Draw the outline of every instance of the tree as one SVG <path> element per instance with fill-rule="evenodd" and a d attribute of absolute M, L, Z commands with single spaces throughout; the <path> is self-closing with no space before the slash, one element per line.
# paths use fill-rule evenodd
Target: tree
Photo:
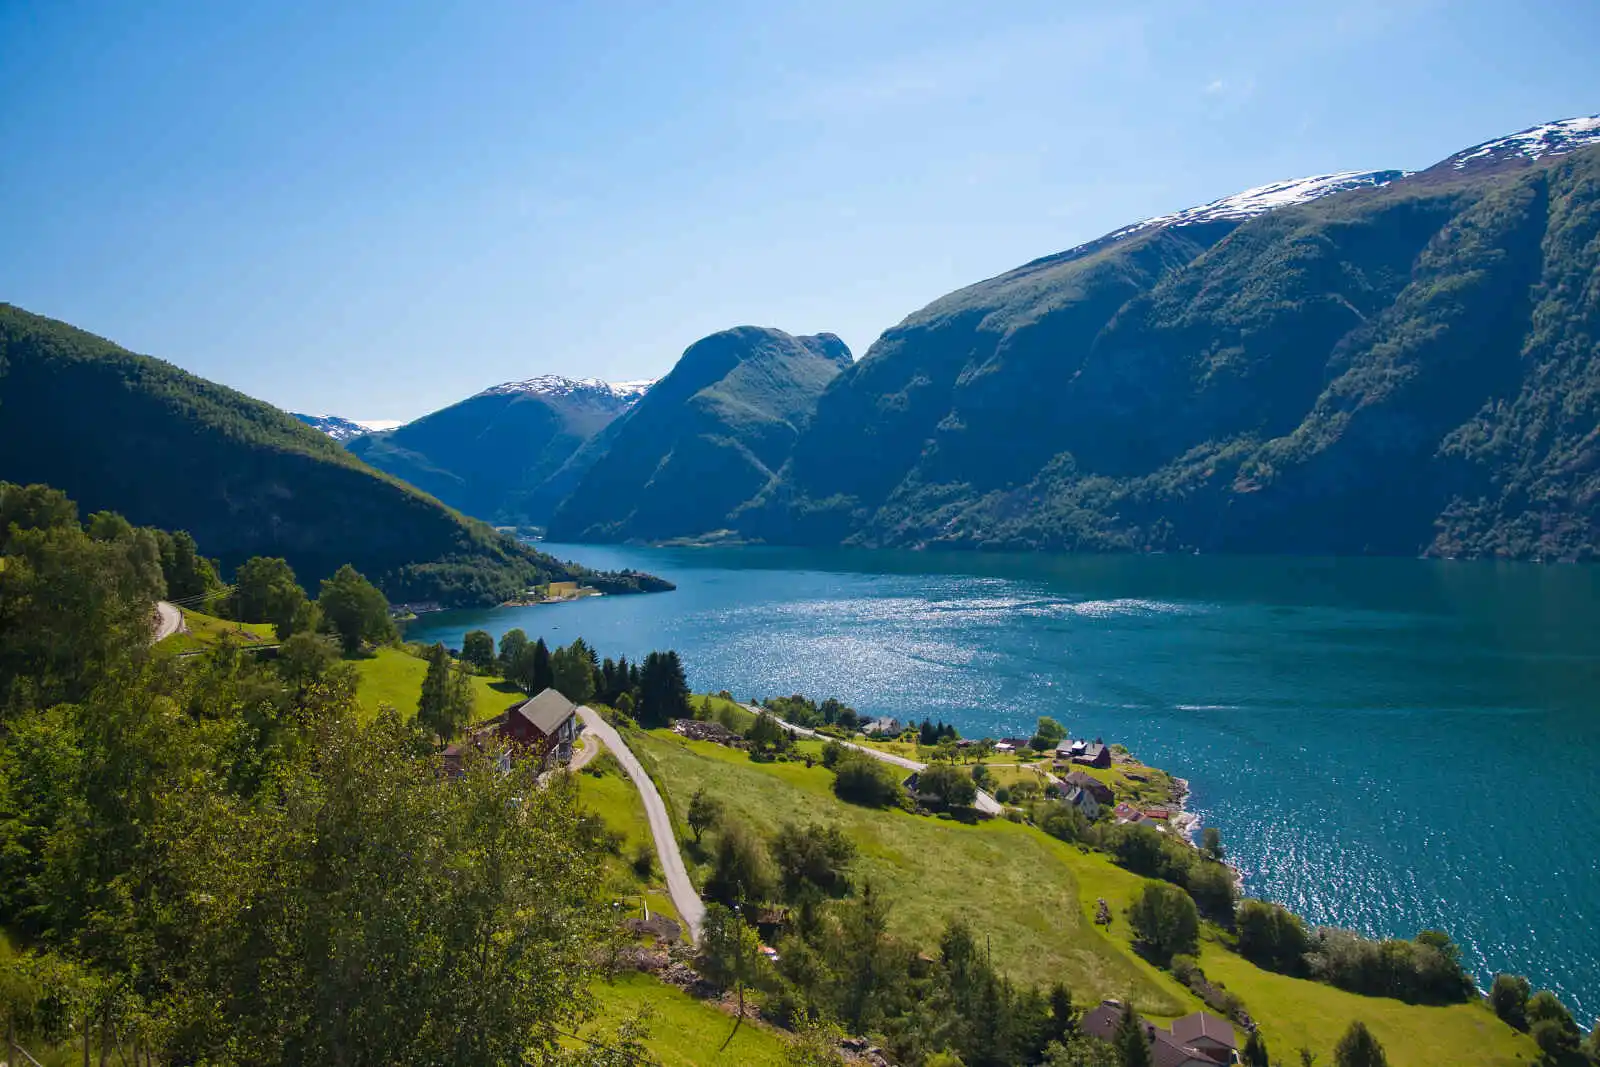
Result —
<path fill-rule="evenodd" d="M 744 991 L 747 986 L 760 986 L 766 984 L 768 968 L 759 950 L 760 942 L 756 932 L 735 912 L 716 904 L 707 907 L 697 957 L 697 968 L 706 979 L 719 988 L 737 990 L 738 1009 L 733 1030 L 728 1036 L 730 1041 L 744 1018 Z"/>
<path fill-rule="evenodd" d="M 499 642 L 498 669 L 502 677 L 515 683 L 515 673 L 516 665 L 524 647 L 529 644 L 526 632 L 519 628 L 514 628 L 503 634 Z"/>
<path fill-rule="evenodd" d="M 781 727 L 773 716 L 763 711 L 757 715 L 745 733 L 745 738 L 750 744 L 754 752 L 764 752 L 768 749 L 781 750 L 791 740 L 788 732 Z"/>
<path fill-rule="evenodd" d="M 1167 963 L 1175 953 L 1194 954 L 1198 949 L 1199 915 L 1193 900 L 1184 890 L 1165 882 L 1147 879 L 1136 893 L 1128 909 L 1130 923 L 1140 942 L 1158 962 Z"/>
<path fill-rule="evenodd" d="M 948 764 L 938 764 L 929 766 L 919 773 L 916 790 L 919 796 L 933 797 L 937 804 L 946 808 L 968 808 L 975 802 L 977 791 L 971 777 L 961 768 Z"/>
<path fill-rule="evenodd" d="M 1221 862 L 1224 858 L 1225 854 L 1219 829 L 1215 827 L 1205 827 L 1202 833 L 1201 851 L 1214 861 Z"/>
<path fill-rule="evenodd" d="M 1241 1054 L 1242 1064 L 1246 1067 L 1272 1067 L 1266 1042 L 1258 1030 L 1252 1030 L 1249 1035 Z"/>
<path fill-rule="evenodd" d="M 1334 1067 L 1388 1067 L 1388 1062 L 1382 1046 L 1361 1021 L 1357 1020 L 1350 1025 L 1335 1047 L 1334 1054 Z"/>
<path fill-rule="evenodd" d="M 642 666 L 638 687 L 639 693 L 636 716 L 641 726 L 652 728 L 668 725 L 673 719 L 692 717 L 689 705 L 689 689 L 681 662 L 676 652 L 670 650 L 666 652 L 653 651 L 646 656 Z"/>
<path fill-rule="evenodd" d="M 337 660 L 337 653 L 327 638 L 308 632 L 293 633 L 282 642 L 277 652 L 276 663 L 279 673 L 290 685 L 303 692 L 306 688 L 319 682 L 327 671 Z"/>
<path fill-rule="evenodd" d="M 894 803 L 901 795 L 901 785 L 893 773 L 880 761 L 860 753 L 848 752 L 835 763 L 834 792 L 840 799 L 870 807 L 883 807 Z"/>
<path fill-rule="evenodd" d="M 1500 973 L 1493 978 L 1489 999 L 1498 1017 L 1516 1029 L 1525 1031 L 1528 1027 L 1527 1009 L 1532 987 L 1524 976 Z"/>
<path fill-rule="evenodd" d="M 705 792 L 704 788 L 697 788 L 691 798 L 687 814 L 687 820 L 693 833 L 696 844 L 700 844 L 704 831 L 716 824 L 722 813 L 722 805 L 716 798 Z"/>
<path fill-rule="evenodd" d="M 780 885 L 788 899 L 796 900 L 810 888 L 832 896 L 844 895 L 850 888 L 849 869 L 857 856 L 854 844 L 839 826 L 812 825 L 803 827 L 793 823 L 784 823 L 771 842 L 771 854 L 778 872 Z"/>
<path fill-rule="evenodd" d="M 586 704 L 593 698 L 594 684 L 594 671 L 587 654 L 586 647 L 576 641 L 571 645 L 560 648 L 550 657 L 550 667 L 553 677 L 553 687 L 576 704 Z M 536 652 L 542 644 L 534 646 Z M 536 688 L 530 692 L 541 691 Z"/>
<path fill-rule="evenodd" d="M 532 644 L 528 668 L 526 672 L 528 691 L 535 694 L 542 692 L 546 689 L 555 687 L 555 675 L 552 655 L 542 636 Z"/>
<path fill-rule="evenodd" d="M 221 594 L 222 588 L 215 562 L 200 555 L 195 539 L 184 530 L 168 534 L 164 531 L 157 534 L 168 599 L 187 602 L 202 601 Z"/>
<path fill-rule="evenodd" d="M 453 725 L 450 721 L 450 656 L 442 643 L 437 643 L 428 649 L 426 657 L 428 666 L 421 690 L 417 715 L 418 721 L 440 739 L 448 739 L 454 735 Z"/>
<path fill-rule="evenodd" d="M 489 671 L 494 665 L 496 654 L 495 644 L 491 635 L 482 629 L 468 631 L 463 638 L 461 659 L 481 671 Z"/>
<path fill-rule="evenodd" d="M 1228 922 L 1234 918 L 1237 892 L 1237 882 L 1233 871 L 1223 864 L 1202 859 L 1190 867 L 1185 877 L 1185 887 L 1203 913 L 1219 922 Z"/>
<path fill-rule="evenodd" d="M 281 641 L 294 632 L 294 619 L 307 599 L 288 563 L 280 557 L 253 557 L 239 566 L 235 574 L 234 587 L 228 598 L 228 609 L 233 618 L 244 622 L 271 623 Z"/>
<path fill-rule="evenodd" d="M 1243 900 L 1238 907 L 1235 918 L 1239 953 L 1258 965 L 1283 973 L 1298 974 L 1304 970 L 1304 957 L 1311 947 L 1310 935 L 1300 917 L 1279 905 L 1251 898 Z"/>
<path fill-rule="evenodd" d="M 773 881 L 770 861 L 763 843 L 741 822 L 724 817 L 720 824 L 713 851 L 712 871 L 704 886 L 704 896 L 729 906 L 742 906 L 760 903 L 771 895 Z"/>
<path fill-rule="evenodd" d="M 1044 747 L 1052 747 L 1058 743 L 1067 736 L 1067 731 L 1059 722 L 1050 717 L 1038 717 L 1036 725 L 1035 735 L 1044 738 L 1048 744 Z"/>
<path fill-rule="evenodd" d="M 969 773 L 974 784 L 982 788 L 991 776 L 991 773 L 985 764 L 979 763 L 972 766 Z"/>
<path fill-rule="evenodd" d="M 387 600 L 381 592 L 349 564 L 345 564 L 330 578 L 322 582 L 317 602 L 325 624 L 337 634 L 346 655 L 354 655 L 364 641 L 382 643 L 393 639 L 395 632 Z"/>
<path fill-rule="evenodd" d="M 1527 1020 L 1530 1026 L 1543 1021 L 1553 1021 L 1565 1029 L 1576 1030 L 1576 1025 L 1569 1011 L 1556 995 L 1551 990 L 1540 990 L 1527 1000 L 1525 1010 Z"/>
<path fill-rule="evenodd" d="M 1580 1037 L 1575 1027 L 1566 1027 L 1556 1020 L 1547 1018 L 1533 1022 L 1529 1032 L 1542 1055 L 1540 1062 L 1548 1067 L 1588 1067 L 1581 1050 Z"/>
<path fill-rule="evenodd" d="M 1119 1059 L 1120 1067 L 1153 1067 L 1153 1060 L 1145 1025 L 1128 999 L 1125 1003 L 1111 1042 Z"/>

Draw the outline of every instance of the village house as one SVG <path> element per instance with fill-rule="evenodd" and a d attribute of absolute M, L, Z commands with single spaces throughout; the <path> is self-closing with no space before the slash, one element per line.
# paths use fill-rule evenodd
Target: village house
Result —
<path fill-rule="evenodd" d="M 862 732 L 870 736 L 894 736 L 900 733 L 900 725 L 897 719 L 886 717 L 880 717 L 869 721 L 861 727 Z"/>
<path fill-rule="evenodd" d="M 1114 812 L 1115 821 L 1119 824 L 1130 823 L 1155 825 L 1152 820 L 1148 819 L 1143 812 L 1122 801 L 1116 805 Z"/>
<path fill-rule="evenodd" d="M 1086 772 L 1079 770 L 1075 770 L 1064 776 L 1064 781 L 1070 786 L 1081 788 L 1087 791 L 1103 806 L 1112 804 L 1114 800 L 1114 792 L 1110 786 Z"/>
<path fill-rule="evenodd" d="M 1234 1030 L 1226 1021 L 1204 1012 L 1199 1012 L 1175 1021 L 1170 1031 L 1141 1018 L 1150 1046 L 1152 1064 L 1156 1067 L 1214 1067 L 1235 1062 Z M 1084 1032 L 1103 1041 L 1112 1041 L 1123 1013 L 1121 1002 L 1107 999 L 1083 1016 L 1080 1025 Z M 1203 1049 L 1181 1036 L 1180 1032 L 1207 1035 L 1208 1047 Z"/>
<path fill-rule="evenodd" d="M 1063 789 L 1061 798 L 1064 802 L 1077 809 L 1088 819 L 1092 821 L 1098 818 L 1101 810 L 1100 804 L 1096 797 L 1085 788 L 1069 785 Z"/>
<path fill-rule="evenodd" d="M 1068 747 L 1070 761 L 1076 764 L 1104 768 L 1110 767 L 1112 762 L 1110 748 L 1098 739 L 1092 742 L 1084 741 L 1072 741 Z"/>
<path fill-rule="evenodd" d="M 500 742 L 504 747 L 499 758 L 502 770 L 508 769 L 510 759 L 535 760 L 542 769 L 554 763 L 564 764 L 570 760 L 574 743 L 581 728 L 574 703 L 554 689 L 548 688 L 499 716 L 476 727 L 462 741 L 449 745 L 443 752 L 446 772 L 459 775 L 463 757 L 468 747 L 486 748 L 492 740 Z"/>

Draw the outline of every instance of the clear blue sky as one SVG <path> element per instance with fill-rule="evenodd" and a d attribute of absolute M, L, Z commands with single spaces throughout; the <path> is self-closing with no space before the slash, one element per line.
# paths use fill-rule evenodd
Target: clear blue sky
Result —
<path fill-rule="evenodd" d="M 70 322 L 287 408 L 366 419 L 414 417 L 499 381 L 550 372 L 621 379 L 660 375 L 695 338 L 741 322 L 841 334 L 859 356 L 882 330 L 949 290 L 1132 222 L 1279 178 L 1342 169 L 1424 166 L 1462 147 L 1542 121 L 1600 111 L 1600 5 L 1593 2 L 1171 4 L 1031 2 L 581 3 L 104 3 L 0 1 L 0 299 Z"/>

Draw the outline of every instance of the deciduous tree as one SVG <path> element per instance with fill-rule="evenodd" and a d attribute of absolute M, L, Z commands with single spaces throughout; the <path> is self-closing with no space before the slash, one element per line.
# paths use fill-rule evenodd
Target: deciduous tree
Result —
<path fill-rule="evenodd" d="M 322 581 L 317 602 L 325 625 L 337 634 L 346 655 L 354 655 L 364 641 L 383 643 L 393 639 L 395 632 L 386 598 L 376 587 L 350 565 L 345 563 L 331 578 Z"/>
<path fill-rule="evenodd" d="M 1388 1067 L 1388 1062 L 1382 1046 L 1361 1020 L 1353 1021 L 1334 1048 L 1334 1067 Z"/>

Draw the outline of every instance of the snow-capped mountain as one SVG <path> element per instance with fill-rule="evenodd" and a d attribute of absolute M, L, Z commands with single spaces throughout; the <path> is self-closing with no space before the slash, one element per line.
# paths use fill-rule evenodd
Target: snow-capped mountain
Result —
<path fill-rule="evenodd" d="M 1473 146 L 1451 156 L 1440 165 L 1458 170 L 1520 158 L 1532 162 L 1545 156 L 1569 152 L 1600 142 L 1600 114 L 1545 123 L 1510 135 Z"/>
<path fill-rule="evenodd" d="M 336 415 L 311 415 L 300 413 L 292 413 L 294 417 L 329 436 L 342 444 L 371 432 L 393 428 L 403 424 L 398 420 L 352 420 Z"/>
<path fill-rule="evenodd" d="M 1116 231 L 1103 240 L 1112 240 L 1155 227 L 1184 225 L 1219 220 L 1245 220 L 1285 206 L 1303 203 L 1325 196 L 1357 188 L 1381 186 L 1405 176 L 1405 172 L 1397 170 L 1341 172 L 1280 181 L 1249 189 L 1206 204 L 1170 214 L 1154 217 Z"/>
<path fill-rule="evenodd" d="M 516 394 L 534 394 L 546 396 L 568 396 L 587 392 L 608 394 L 617 398 L 632 401 L 643 395 L 656 379 L 610 383 L 596 378 L 575 379 L 553 374 L 546 374 L 522 381 L 506 382 L 489 388 L 476 395 L 485 396 Z"/>

